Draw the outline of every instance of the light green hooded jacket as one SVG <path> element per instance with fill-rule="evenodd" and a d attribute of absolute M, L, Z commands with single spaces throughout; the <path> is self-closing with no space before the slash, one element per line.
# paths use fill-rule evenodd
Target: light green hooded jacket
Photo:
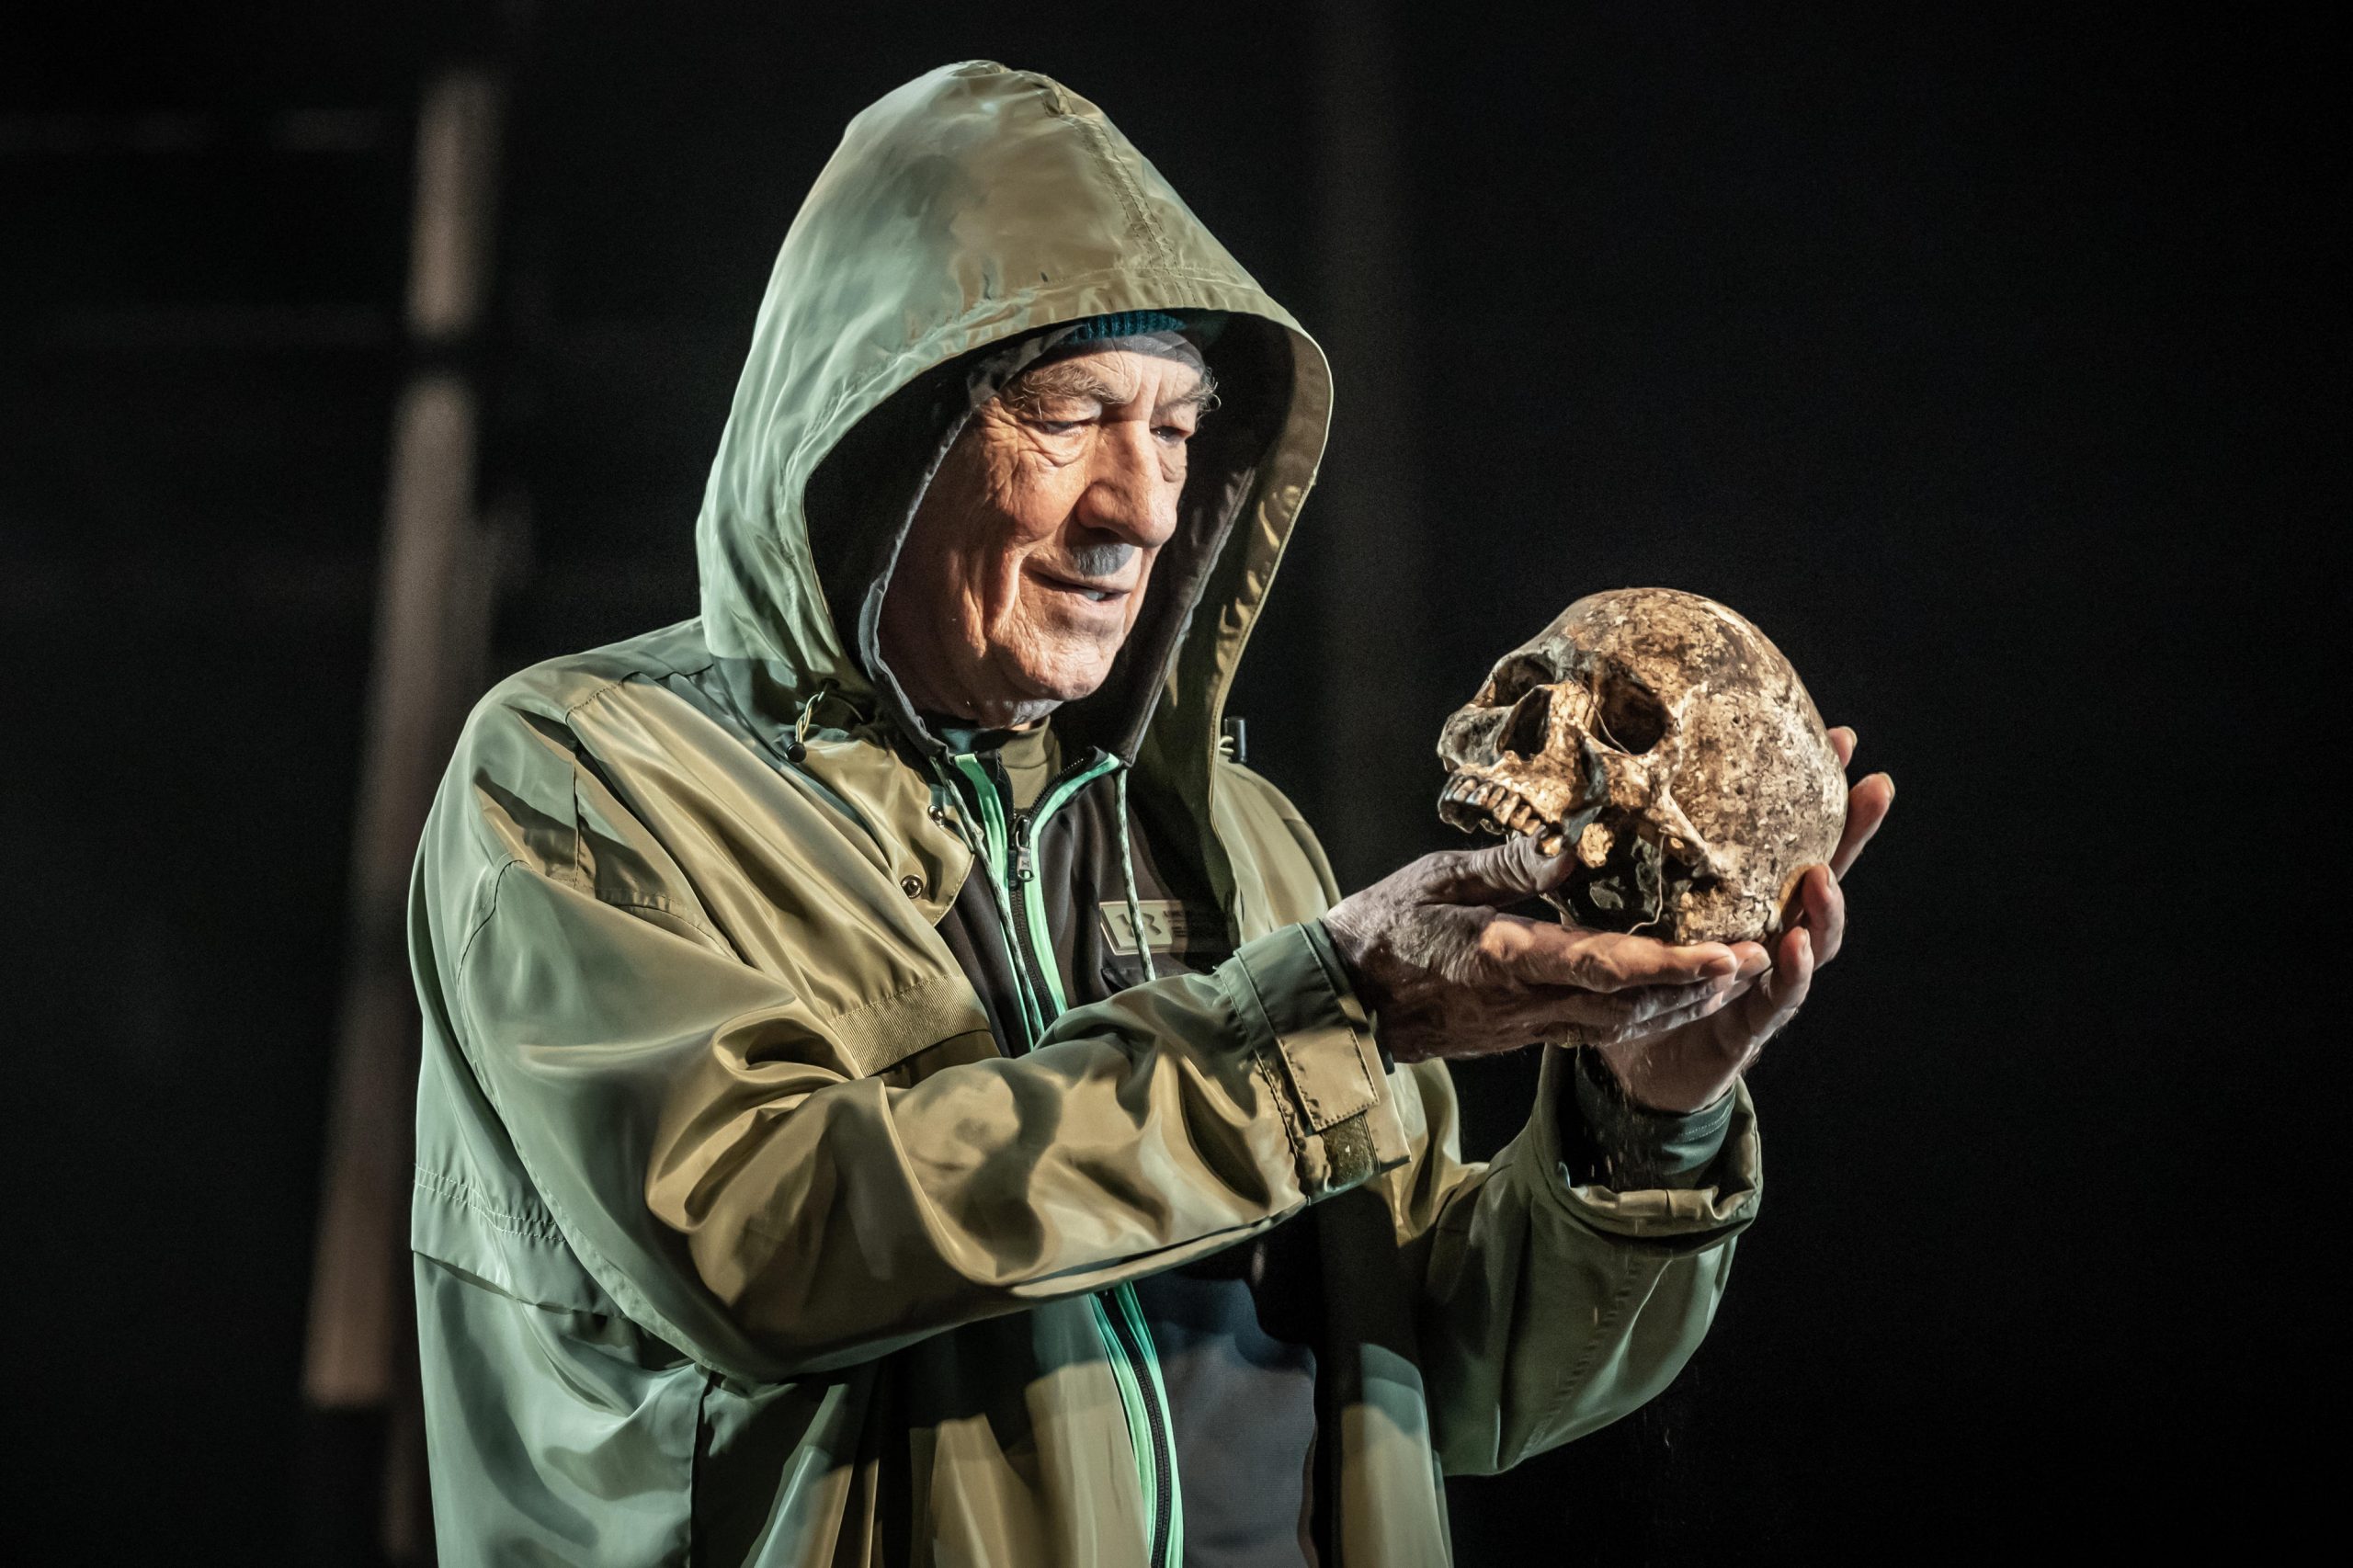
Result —
<path fill-rule="evenodd" d="M 1423 1568 L 1449 1560 L 1441 1474 L 1493 1471 L 1624 1415 L 1668 1382 L 1703 1335 L 1759 1189 L 1757 1137 L 1744 1092 L 1717 1165 L 1693 1189 L 1625 1192 L 1569 1184 L 1555 1113 L 1569 1058 L 1551 1051 L 1529 1125 L 1494 1162 L 1464 1164 L 1445 1067 L 1389 1068 L 1314 920 L 1337 894 L 1313 836 L 1277 790 L 1218 754 L 1220 707 L 1321 455 L 1330 392 L 1324 357 L 1094 106 L 1044 77 L 968 62 L 913 81 L 854 119 L 784 242 L 698 524 L 703 600 L 698 619 L 508 678 L 472 715 L 423 838 L 412 905 L 412 952 L 426 1020 L 412 1233 L 437 1530 L 445 1563 L 1146 1564 L 1154 1498 L 1100 1304 L 1123 1283 L 1225 1247 L 1314 1206 L 1324 1287 L 1316 1478 L 1346 1568 Z M 1224 312 L 1225 476 L 1186 498 L 1190 565 L 1164 574 L 1095 714 L 1105 745 L 1193 836 L 1237 949 L 1211 973 L 1161 979 L 1060 1015 L 1035 1051 L 1006 1058 L 936 926 L 966 878 L 1002 870 L 836 628 L 870 612 L 904 525 L 924 475 L 866 495 L 848 475 L 850 524 L 811 523 L 812 479 L 848 433 L 932 369 L 1055 322 L 1141 309 Z"/>

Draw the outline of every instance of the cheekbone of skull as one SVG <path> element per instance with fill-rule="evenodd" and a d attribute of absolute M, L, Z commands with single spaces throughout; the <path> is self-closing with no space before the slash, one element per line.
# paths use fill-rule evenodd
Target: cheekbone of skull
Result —
<path fill-rule="evenodd" d="M 1550 901 L 1571 924 L 1653 935 L 1677 942 L 1762 939 L 1782 929 L 1796 881 L 1806 866 L 1826 860 L 1844 824 L 1845 778 L 1817 710 L 1788 661 L 1758 629 L 1719 603 L 1673 589 L 1613 590 L 1577 600 L 1538 636 L 1500 659 L 1478 695 L 1447 722 L 1438 746 L 1449 776 L 1438 802 L 1441 817 L 1462 830 L 1535 836 L 1549 854 L 1574 848 L 1577 865 Z"/>

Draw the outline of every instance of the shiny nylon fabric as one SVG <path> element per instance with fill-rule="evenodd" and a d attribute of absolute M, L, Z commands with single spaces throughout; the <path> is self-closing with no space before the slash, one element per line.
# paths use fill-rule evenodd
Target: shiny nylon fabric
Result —
<path fill-rule="evenodd" d="M 488 695 L 469 722 L 419 849 L 411 942 L 425 1023 L 412 1230 L 437 1521 L 443 1562 L 1141 1563 L 1145 1538 L 1127 1427 L 1087 1295 L 1233 1246 L 1314 1203 L 1324 1287 L 1319 1452 L 1341 1562 L 1422 1565 L 1446 1557 L 1439 1469 L 1490 1470 L 1615 1417 L 1663 1386 L 1702 1335 L 1758 1188 L 1756 1141 L 1745 1097 L 1712 1181 L 1688 1191 L 1615 1193 L 1563 1180 L 1555 1061 L 1526 1133 L 1487 1165 L 1461 1163 L 1443 1067 L 1383 1071 L 1367 1018 L 1313 922 L 1336 892 L 1312 834 L 1270 786 L 1214 756 L 1217 709 L 1319 456 L 1328 391 L 1321 356 L 1091 106 L 1045 79 L 976 62 L 931 73 L 858 117 L 786 240 L 699 523 L 701 619 L 521 673 Z M 842 433 L 928 369 L 1052 321 L 1139 308 L 1233 311 L 1290 345 L 1289 395 L 1161 685 L 1136 778 L 1188 832 L 1236 946 L 1232 959 L 1072 1010 L 1020 1061 L 999 1057 L 978 997 L 935 927 L 973 868 L 962 824 L 836 634 L 813 562 L 801 491 Z"/>

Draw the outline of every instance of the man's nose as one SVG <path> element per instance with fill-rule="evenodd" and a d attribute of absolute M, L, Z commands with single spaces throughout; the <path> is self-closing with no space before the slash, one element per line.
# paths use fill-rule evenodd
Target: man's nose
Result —
<path fill-rule="evenodd" d="M 1088 483 L 1078 506 L 1079 521 L 1143 547 L 1154 548 L 1165 542 L 1176 529 L 1177 486 L 1164 477 L 1161 454 L 1152 431 L 1141 421 L 1105 426 L 1096 445 Z"/>

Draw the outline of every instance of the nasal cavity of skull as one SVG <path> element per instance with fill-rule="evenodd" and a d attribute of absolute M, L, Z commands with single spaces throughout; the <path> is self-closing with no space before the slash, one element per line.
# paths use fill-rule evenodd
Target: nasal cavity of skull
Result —
<path fill-rule="evenodd" d="M 1501 752 L 1526 759 L 1535 757 L 1543 752 L 1549 740 L 1551 692 L 1549 687 L 1538 686 L 1521 697 L 1509 712 L 1498 738 L 1498 746 Z"/>
<path fill-rule="evenodd" d="M 1650 752 L 1665 734 L 1670 718 L 1665 706 L 1648 688 L 1628 676 L 1614 672 L 1605 675 L 1599 682 L 1597 710 L 1600 727 L 1607 739 L 1623 752 L 1637 755 Z"/>

